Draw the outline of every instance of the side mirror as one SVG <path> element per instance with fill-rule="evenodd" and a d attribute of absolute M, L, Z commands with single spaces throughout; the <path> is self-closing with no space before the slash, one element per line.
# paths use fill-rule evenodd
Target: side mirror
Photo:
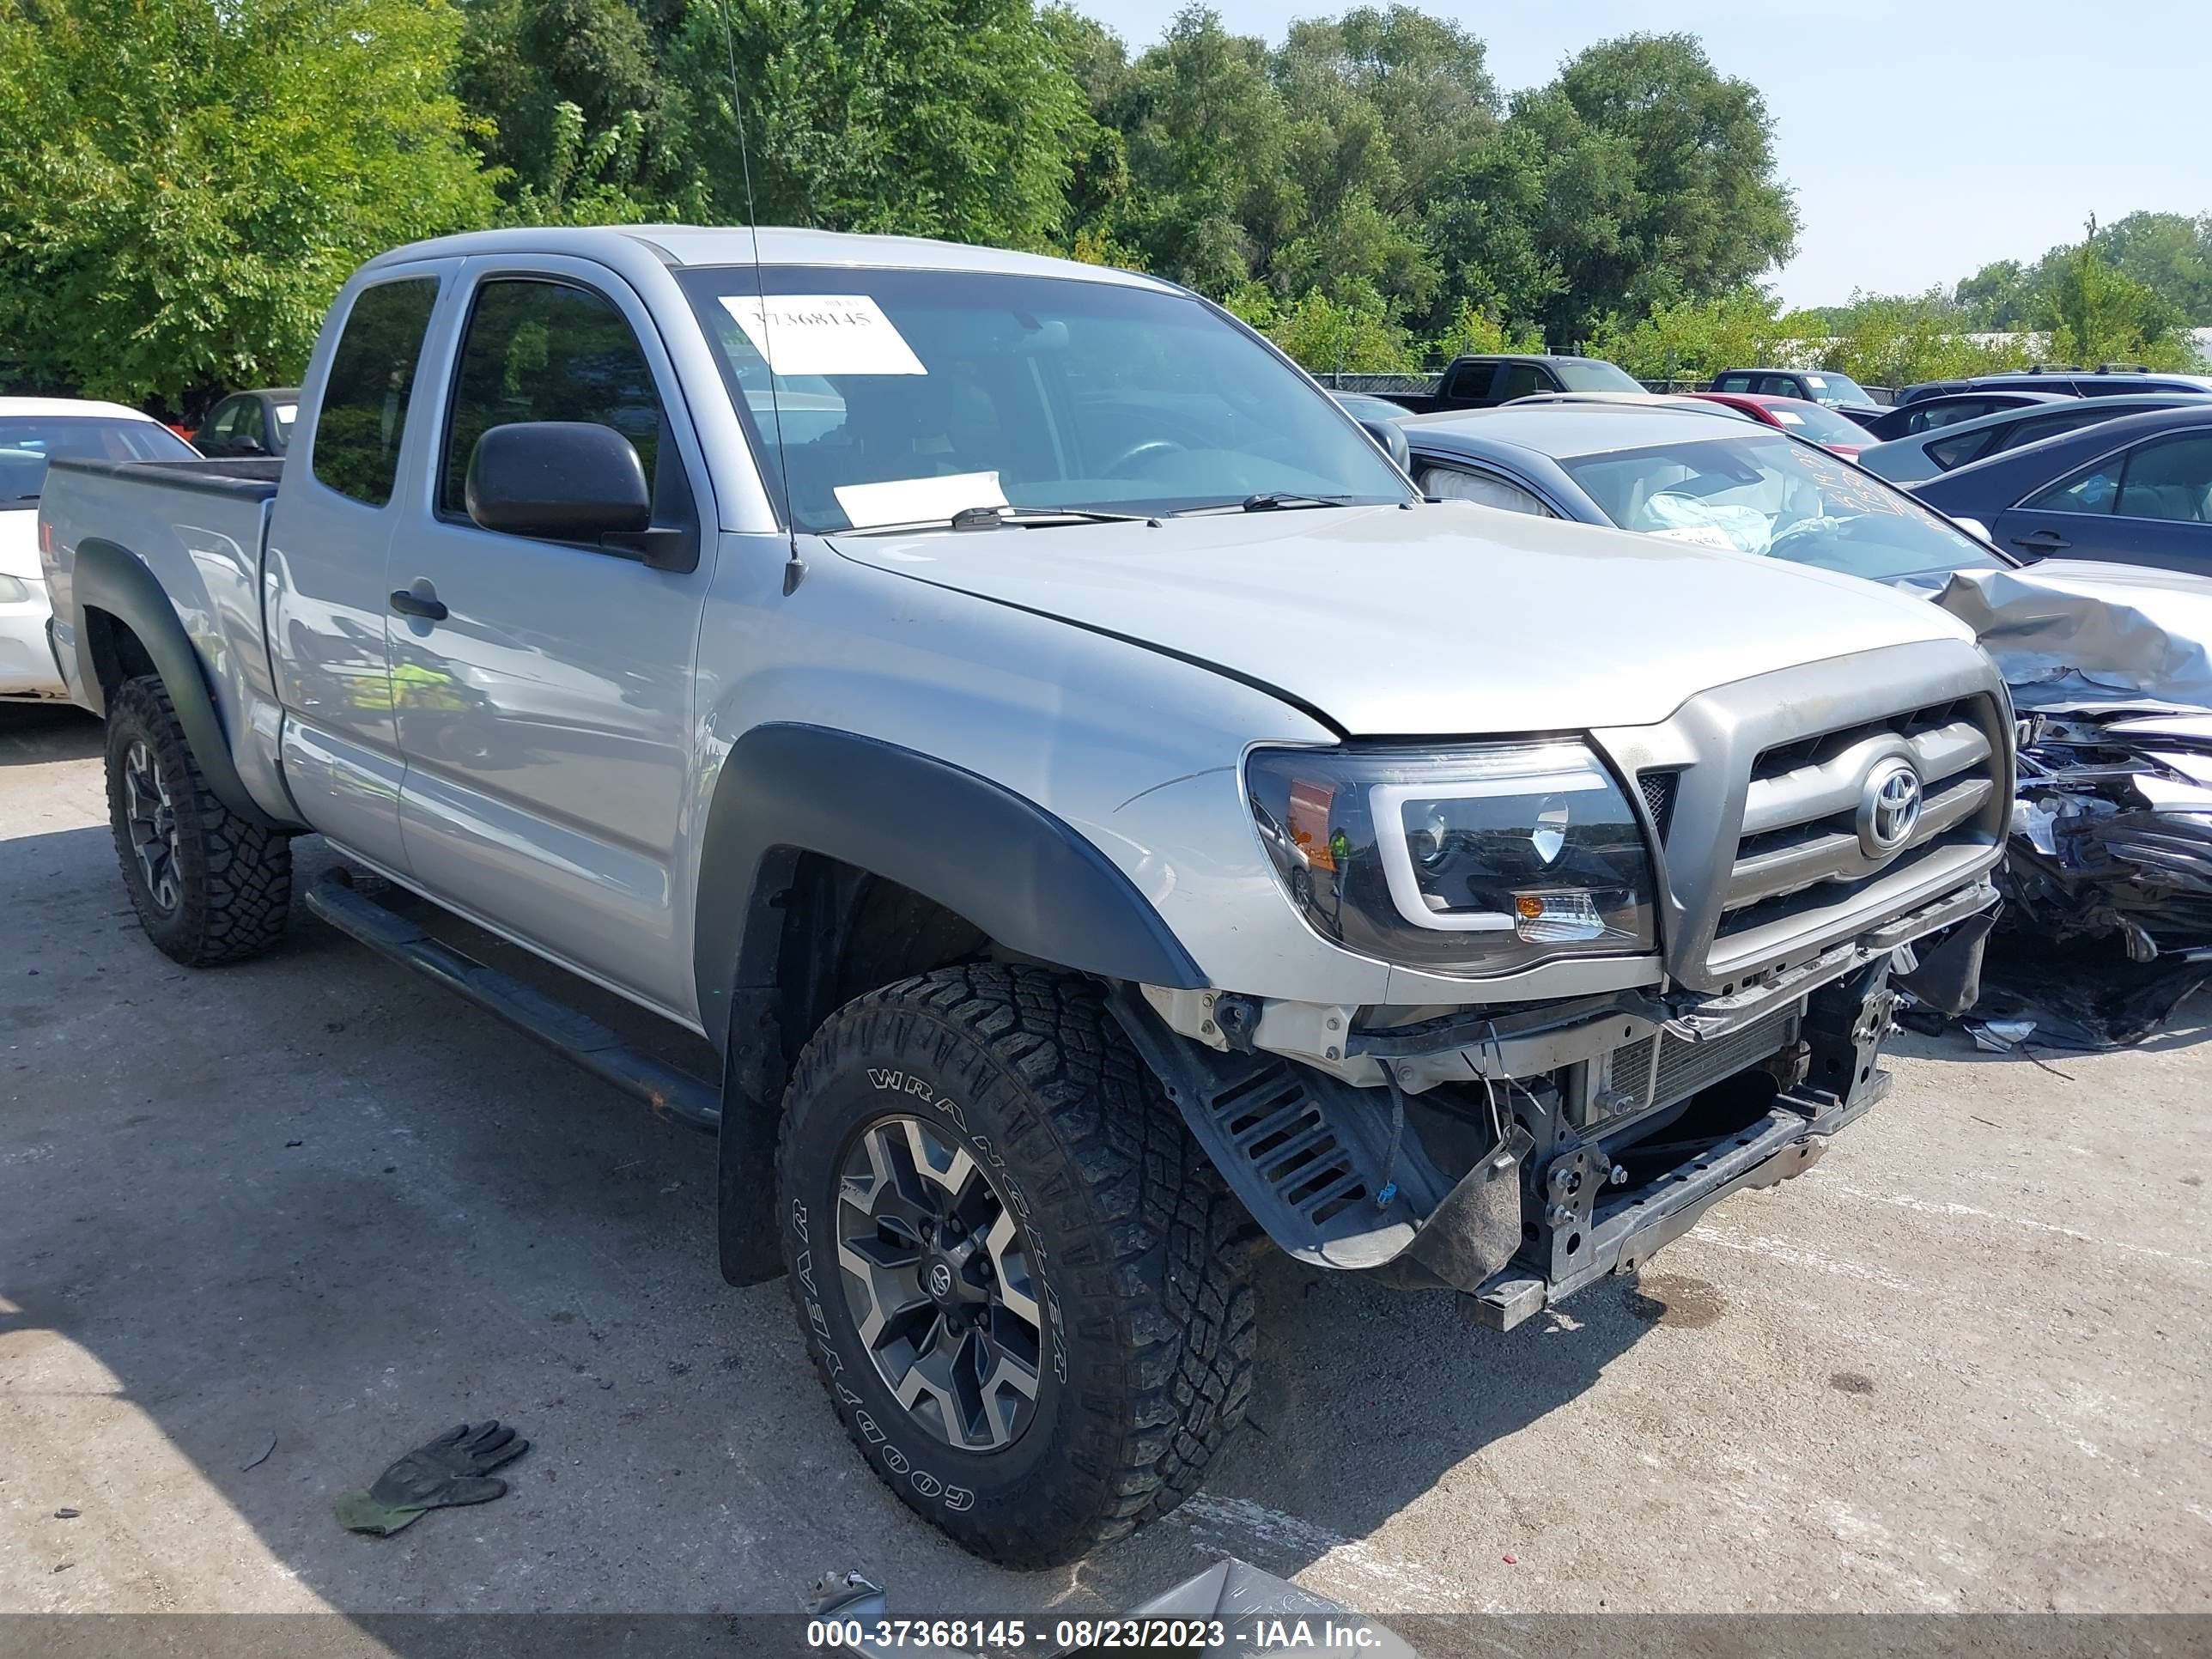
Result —
<path fill-rule="evenodd" d="M 1401 470 L 1410 472 L 1410 449 L 1407 439 L 1400 425 L 1395 421 L 1361 419 L 1358 423 L 1390 456 Z"/>
<path fill-rule="evenodd" d="M 1968 517 L 1959 517 L 1952 520 L 1955 526 L 1967 534 L 1985 544 L 1991 544 L 1991 534 L 1987 526 L 1978 519 Z"/>
<path fill-rule="evenodd" d="M 471 519 L 488 531 L 553 540 L 598 543 L 603 536 L 643 533 L 652 524 L 651 491 L 637 453 L 628 439 L 610 427 L 591 422 L 541 422 L 506 423 L 483 433 L 471 453 L 465 484 L 465 505 Z"/>

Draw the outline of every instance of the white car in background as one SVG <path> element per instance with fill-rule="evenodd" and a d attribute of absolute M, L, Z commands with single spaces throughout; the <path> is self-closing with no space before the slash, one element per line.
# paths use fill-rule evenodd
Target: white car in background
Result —
<path fill-rule="evenodd" d="M 68 695 L 48 643 L 46 628 L 51 611 L 37 545 L 36 511 L 47 464 L 52 457 L 133 461 L 196 459 L 198 452 L 153 417 L 118 404 L 65 398 L 0 398 L 0 701 L 62 700 Z"/>

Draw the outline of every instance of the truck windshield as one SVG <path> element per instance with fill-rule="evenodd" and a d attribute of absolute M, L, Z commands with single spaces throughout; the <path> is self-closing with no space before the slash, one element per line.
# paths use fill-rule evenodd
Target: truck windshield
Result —
<path fill-rule="evenodd" d="M 967 271 L 768 266 L 706 268 L 682 276 L 773 489 L 786 491 L 793 526 L 813 533 L 941 520 L 973 507 L 1161 514 L 1235 505 L 1256 498 L 1322 504 L 1406 501 L 1413 492 L 1350 417 L 1242 329 L 1187 295 L 1114 282 Z"/>
<path fill-rule="evenodd" d="M 155 422 L 93 416 L 19 416 L 0 418 L 0 507 L 27 506 L 40 498 L 48 460 L 52 458 L 133 461 L 197 459 L 198 452 Z"/>
<path fill-rule="evenodd" d="M 1626 529 L 1775 557 L 1881 581 L 1936 577 L 1960 569 L 2001 568 L 2002 560 L 1924 506 L 1836 457 L 1754 428 L 1746 434 L 1560 459 L 1560 464 L 1613 522 Z"/>
<path fill-rule="evenodd" d="M 1808 373 L 1802 377 L 1808 399 L 1830 406 L 1850 404 L 1872 406 L 1875 401 L 1871 395 L 1850 377 L 1830 371 L 1822 371 L 1817 374 Z"/>
<path fill-rule="evenodd" d="M 1565 390 L 1578 392 L 1642 392 L 1645 388 L 1617 365 L 1600 360 L 1581 359 L 1554 359 L 1549 364 Z"/>

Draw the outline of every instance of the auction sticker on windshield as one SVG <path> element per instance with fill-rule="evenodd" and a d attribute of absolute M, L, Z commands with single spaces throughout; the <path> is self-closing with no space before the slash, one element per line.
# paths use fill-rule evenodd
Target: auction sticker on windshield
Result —
<path fill-rule="evenodd" d="M 1008 505 L 996 471 L 836 486 L 833 493 L 854 528 L 940 520 L 947 521 L 966 507 L 999 507 Z"/>
<path fill-rule="evenodd" d="M 777 375 L 927 375 L 927 369 L 872 296 L 866 295 L 769 295 L 765 302 L 754 295 L 724 295 L 720 301 Z"/>

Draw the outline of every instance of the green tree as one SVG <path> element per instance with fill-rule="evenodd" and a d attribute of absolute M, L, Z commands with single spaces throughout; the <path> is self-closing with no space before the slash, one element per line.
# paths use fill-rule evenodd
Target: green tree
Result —
<path fill-rule="evenodd" d="M 220 5 L 131 0 L 0 0 L 0 125 L 7 154 L 0 170 L 0 331 L 10 381 L 136 401 L 186 402 L 221 385 L 280 382 L 300 374 L 329 299 L 356 263 L 397 243 L 490 221 L 496 204 L 468 139 L 469 124 L 450 87 L 463 20 L 441 0 L 226 0 Z"/>
<path fill-rule="evenodd" d="M 1615 315 L 1600 320 L 1583 343 L 1589 353 L 1618 363 L 1638 379 L 1650 380 L 1704 380 L 1729 366 L 1784 363 L 1802 356 L 1802 343 L 1792 337 L 1800 321 L 1784 317 L 1772 295 L 1746 287 L 1709 300 L 1663 302 L 1634 322 L 1625 324 Z"/>
<path fill-rule="evenodd" d="M 2115 270 L 2147 288 L 2174 311 L 2186 327 L 2212 326 L 2212 213 L 2192 217 L 2175 213 L 2136 212 L 2098 230 L 2097 238 L 2101 253 Z"/>
<path fill-rule="evenodd" d="M 1961 378 L 2026 366 L 2033 358 L 2033 341 L 1977 338 L 1969 328 L 1972 318 L 1939 287 L 1923 295 L 1878 296 L 1855 293 L 1851 304 L 1831 313 L 1823 329 L 1803 328 L 1808 340 L 1821 332 L 1829 337 L 1811 347 L 1820 366 L 1848 374 L 1865 384 L 1895 386 L 1923 380 Z"/>
<path fill-rule="evenodd" d="M 1176 16 L 1161 41 L 1137 58 L 1107 111 L 1126 141 L 1131 188 L 1117 233 L 1143 251 L 1148 269 L 1218 295 L 1267 271 L 1273 252 L 1291 239 L 1305 216 L 1305 194 L 1290 164 L 1290 124 L 1261 40 L 1229 33 L 1212 10 L 1192 5 Z"/>
<path fill-rule="evenodd" d="M 1263 330 L 1285 353 L 1317 376 L 1340 373 L 1414 373 L 1419 360 L 1408 331 L 1389 320 L 1379 296 L 1370 293 L 1340 302 L 1315 289 L 1289 305 L 1279 306 L 1267 290 L 1255 285 L 1231 295 L 1232 310 L 1242 301 L 1245 320 Z"/>
<path fill-rule="evenodd" d="M 2100 246 L 2098 226 L 2092 216 L 2083 241 L 2063 261 L 2046 291 L 2045 321 L 2050 331 L 2051 352 L 2057 360 L 2087 366 L 2107 362 L 2141 361 L 2160 368 L 2192 366 L 2196 354 L 2182 334 L 2180 309 L 2142 283 L 2112 267 Z"/>
<path fill-rule="evenodd" d="M 1027 0 L 729 0 L 738 83 L 744 88 L 744 153 L 741 155 L 720 0 L 693 0 L 667 62 L 693 101 L 689 130 L 709 188 L 708 212 L 729 222 L 748 218 L 743 181 L 747 153 L 761 222 L 854 231 L 903 233 L 1032 249 L 1063 244 L 1074 141 L 1086 131 L 1085 100 L 1055 42 Z"/>
<path fill-rule="evenodd" d="M 1638 34 L 1600 43 L 1568 62 L 1553 84 L 1516 99 L 1506 123 L 1516 168 L 1535 168 L 1537 180 L 1516 192 L 1533 204 L 1533 244 L 1556 276 L 1540 315 L 1554 345 L 1571 344 L 1598 317 L 1643 315 L 1659 305 L 1719 297 L 1753 280 L 1794 252 L 1796 222 L 1790 192 L 1775 180 L 1771 121 L 1761 96 L 1747 82 L 1718 76 L 1693 36 Z"/>
<path fill-rule="evenodd" d="M 1531 325 L 1510 325 L 1462 299 L 1446 328 L 1429 343 L 1425 357 L 1444 363 L 1459 356 L 1537 352 L 1545 349 L 1541 336 Z"/>
<path fill-rule="evenodd" d="M 629 0 L 469 0 L 457 87 L 467 105 L 485 118 L 481 146 L 520 219 L 538 219 L 571 202 L 580 212 L 588 204 L 611 220 L 635 220 L 663 210 L 676 217 L 703 206 L 702 169 L 685 141 L 685 97 L 662 63 L 662 45 Z M 580 173 L 592 182 L 580 191 Z"/>
<path fill-rule="evenodd" d="M 1970 277 L 1961 280 L 1953 290 L 1953 299 L 1975 328 L 1984 331 L 2014 331 L 2028 327 L 2039 309 L 2036 276 L 2016 260 L 2007 259 L 1990 262 Z"/>
<path fill-rule="evenodd" d="M 1346 94 L 1372 112 L 1391 157 L 1398 187 L 1380 202 L 1391 212 L 1416 212 L 1445 185 L 1460 160 L 1496 131 L 1501 104 L 1482 41 L 1459 26 L 1404 4 L 1356 8 L 1336 18 L 1294 21 L 1273 59 L 1273 74 L 1293 111 Z"/>

